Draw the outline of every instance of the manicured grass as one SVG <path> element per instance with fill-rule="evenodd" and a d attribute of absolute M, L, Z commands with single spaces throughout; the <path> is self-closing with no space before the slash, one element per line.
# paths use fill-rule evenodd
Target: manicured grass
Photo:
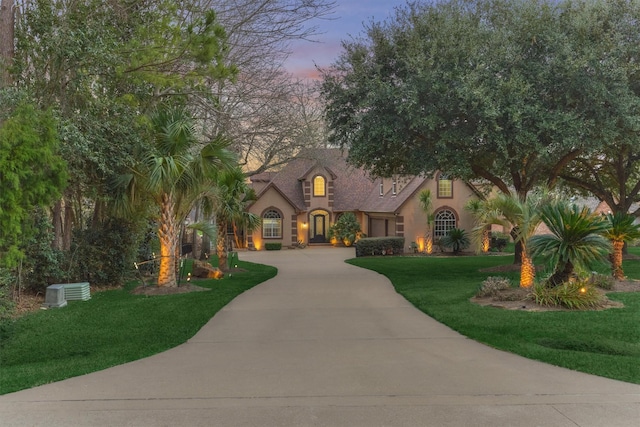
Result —
<path fill-rule="evenodd" d="M 466 336 L 496 348 L 508 351 L 533 359 L 579 371 L 629 382 L 640 384 L 640 293 L 619 293 L 609 294 L 610 299 L 623 302 L 626 307 L 599 311 L 529 312 L 479 306 L 468 301 L 476 292 L 485 278 L 489 276 L 502 276 L 511 277 L 514 283 L 518 283 L 519 273 L 483 273 L 478 270 L 488 267 L 512 263 L 513 256 L 476 256 L 472 257 L 393 257 L 359 258 L 347 261 L 352 264 L 376 271 L 388 277 L 400 294 L 422 311 Z M 640 278 L 640 259 L 624 262 L 623 268 L 628 277 Z M 632 248 L 631 253 L 639 253 L 638 248 Z"/>
<path fill-rule="evenodd" d="M 239 267 L 246 270 L 220 280 L 202 280 L 195 283 L 199 286 L 210 288 L 210 291 L 158 296 L 133 295 L 129 291 L 139 283 L 133 283 L 124 289 L 94 293 L 89 301 L 70 301 L 66 308 L 52 309 L 27 315 L 17 320 L 0 324 L 0 394 L 11 392 L 92 372 L 159 353 L 187 341 L 217 312 L 234 298 L 246 290 L 276 275 L 277 270 L 272 267 L 256 264 L 240 262 Z"/>

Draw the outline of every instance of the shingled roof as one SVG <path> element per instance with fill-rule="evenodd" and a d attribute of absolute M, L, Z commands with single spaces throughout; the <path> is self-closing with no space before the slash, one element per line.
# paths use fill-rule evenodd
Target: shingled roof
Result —
<path fill-rule="evenodd" d="M 264 182 L 270 178 L 270 183 L 259 192 L 258 198 L 272 187 L 282 194 L 299 211 L 306 211 L 302 182 L 307 179 L 312 179 L 309 175 L 318 167 L 323 168 L 334 182 L 334 201 L 333 210 L 337 212 L 362 210 L 361 207 L 376 187 L 376 183 L 364 170 L 348 165 L 342 151 L 338 149 L 316 149 L 305 151 L 286 165 L 283 169 L 274 175 L 264 174 L 251 178 L 251 182 Z"/>
<path fill-rule="evenodd" d="M 412 178 L 395 196 L 391 196 L 388 194 L 383 197 L 379 197 L 379 190 L 376 188 L 369 194 L 366 200 L 361 207 L 360 210 L 367 212 L 378 213 L 396 213 L 408 199 L 412 197 L 415 193 L 426 180 L 426 178 L 417 176 Z"/>

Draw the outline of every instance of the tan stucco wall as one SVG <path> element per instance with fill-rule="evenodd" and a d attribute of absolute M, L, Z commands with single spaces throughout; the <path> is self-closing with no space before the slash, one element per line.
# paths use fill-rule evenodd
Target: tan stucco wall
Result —
<path fill-rule="evenodd" d="M 270 188 L 249 208 L 249 212 L 253 213 L 260 216 L 269 208 L 273 208 L 282 213 L 282 237 L 278 239 L 263 239 L 261 227 L 256 230 L 252 233 L 252 241 L 255 248 L 259 250 L 264 249 L 264 242 L 280 242 L 284 246 L 289 246 L 292 242 L 292 217 L 295 213 L 294 209 L 284 197 L 279 192 L 272 188 Z M 299 223 L 298 227 L 302 226 Z"/>
<path fill-rule="evenodd" d="M 442 208 L 446 207 L 454 211 L 457 215 L 458 220 L 457 224 L 458 228 L 465 229 L 469 234 L 474 225 L 474 220 L 472 215 L 463 208 L 470 198 L 475 198 L 473 191 L 462 181 L 453 181 L 453 198 L 437 198 L 436 180 L 427 180 L 404 204 L 399 212 L 399 216 L 404 217 L 404 224 L 405 250 L 408 252 L 411 242 L 420 243 L 420 239 L 424 237 L 426 229 L 426 216 L 419 203 L 418 198 L 419 193 L 424 189 L 430 189 L 432 196 L 432 204 L 434 212 Z"/>

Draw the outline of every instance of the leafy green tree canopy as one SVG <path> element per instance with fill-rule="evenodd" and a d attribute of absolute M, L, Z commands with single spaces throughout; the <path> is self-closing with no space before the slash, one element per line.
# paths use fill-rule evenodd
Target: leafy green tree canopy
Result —
<path fill-rule="evenodd" d="M 11 112 L 2 111 L 4 117 L 0 118 L 0 264 L 14 266 L 22 254 L 20 247 L 24 237 L 23 233 L 25 222 L 35 207 L 46 206 L 58 197 L 65 186 L 67 176 L 66 165 L 57 152 L 59 141 L 56 131 L 57 123 L 50 111 L 39 111 L 31 104 L 22 102 Z"/>
<path fill-rule="evenodd" d="M 397 10 L 395 17 L 386 23 L 370 23 L 363 37 L 344 43 L 344 53 L 330 69 L 324 71 L 323 89 L 332 142 L 349 148 L 349 161 L 378 175 L 432 173 L 439 169 L 461 178 L 483 177 L 507 194 L 514 189 L 522 198 L 538 184 L 553 186 L 561 170 L 574 158 L 610 142 L 619 136 L 625 125 L 615 119 L 617 114 L 634 112 L 629 103 L 637 102 L 627 77 L 628 67 L 638 67 L 635 59 L 625 61 L 624 37 L 619 34 L 618 23 L 637 22 L 640 6 L 637 2 L 522 0 L 451 0 L 432 4 L 415 3 Z"/>

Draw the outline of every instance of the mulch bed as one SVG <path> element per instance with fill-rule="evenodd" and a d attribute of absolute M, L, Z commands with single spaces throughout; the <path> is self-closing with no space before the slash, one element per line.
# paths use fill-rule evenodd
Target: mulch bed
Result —
<path fill-rule="evenodd" d="M 191 283 L 185 283 L 175 287 L 159 287 L 155 285 L 141 286 L 136 287 L 135 289 L 131 291 L 131 294 L 152 296 L 163 295 L 181 294 L 186 293 L 205 291 L 209 291 L 210 289 L 198 286 Z"/>
<path fill-rule="evenodd" d="M 531 290 L 522 288 L 514 288 L 501 291 L 496 296 L 482 297 L 473 297 L 469 301 L 482 306 L 487 306 L 511 310 L 534 311 L 571 311 L 565 307 L 547 306 L 538 304 L 527 298 Z M 601 291 L 604 294 L 614 292 L 640 292 L 640 280 L 626 280 L 622 281 L 616 281 L 612 290 Z M 600 310 L 612 308 L 621 308 L 625 306 L 621 303 L 616 301 L 607 300 L 606 295 L 603 305 L 593 310 Z"/>
<path fill-rule="evenodd" d="M 197 282 L 201 280 L 212 280 L 208 279 L 192 278 L 190 282 L 186 283 L 182 283 L 176 287 L 159 287 L 155 285 L 138 286 L 131 292 L 132 294 L 141 295 L 140 294 L 149 296 L 164 295 L 179 294 L 204 291 L 208 291 L 211 290 L 197 285 Z M 225 275 L 245 272 L 248 270 L 241 268 L 233 268 L 224 273 Z"/>

